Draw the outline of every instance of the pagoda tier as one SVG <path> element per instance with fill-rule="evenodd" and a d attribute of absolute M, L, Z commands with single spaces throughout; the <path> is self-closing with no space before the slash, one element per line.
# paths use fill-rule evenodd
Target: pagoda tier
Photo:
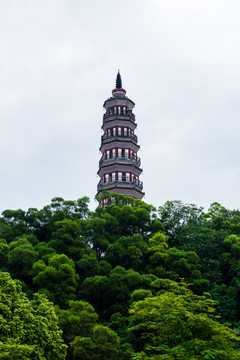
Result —
<path fill-rule="evenodd" d="M 116 87 L 112 92 L 112 96 L 104 102 L 105 113 L 103 117 L 101 144 L 100 149 L 102 156 L 99 162 L 99 167 L 98 174 L 100 178 L 97 189 L 97 195 L 100 195 L 103 190 L 114 192 L 140 199 L 144 196 L 143 190 L 143 185 L 139 178 L 142 172 L 140 167 L 141 163 L 138 153 L 140 147 L 138 144 L 138 139 L 135 134 L 135 130 L 137 126 L 135 122 L 135 116 L 132 111 L 135 103 L 126 96 L 126 90 L 122 88 L 122 80 L 118 71 L 116 82 Z"/>

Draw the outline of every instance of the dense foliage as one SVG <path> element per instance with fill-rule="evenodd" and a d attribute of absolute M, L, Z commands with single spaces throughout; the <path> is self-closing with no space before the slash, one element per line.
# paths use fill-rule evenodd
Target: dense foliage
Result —
<path fill-rule="evenodd" d="M 56 198 L 41 210 L 32 208 L 27 211 L 19 210 L 5 210 L 0 219 L 0 359 L 52 359 L 109 360 L 148 359 L 157 360 L 240 359 L 238 331 L 240 331 L 240 211 L 227 209 L 215 202 L 206 213 L 201 208 L 178 201 L 168 202 L 158 210 L 142 201 L 116 194 L 104 193 L 105 207 L 97 207 L 93 213 L 88 209 L 88 197 L 73 201 L 66 201 L 61 198 Z"/>

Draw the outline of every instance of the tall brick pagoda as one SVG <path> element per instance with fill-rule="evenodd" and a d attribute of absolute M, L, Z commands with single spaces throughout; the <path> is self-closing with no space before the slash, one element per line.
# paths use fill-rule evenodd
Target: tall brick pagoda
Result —
<path fill-rule="evenodd" d="M 137 156 L 139 148 L 137 137 L 134 132 L 137 126 L 135 122 L 135 116 L 132 111 L 135 103 L 126 96 L 126 90 L 122 88 L 122 81 L 119 71 L 116 80 L 116 87 L 112 92 L 112 96 L 105 101 L 103 106 L 106 110 L 103 119 L 102 129 L 104 133 L 101 138 L 101 145 L 100 150 L 102 154 L 99 164 L 98 174 L 100 178 L 97 189 L 97 195 L 100 195 L 103 190 L 114 192 L 140 199 L 144 196 L 143 189 L 143 184 L 139 178 L 142 172 L 140 166 L 141 162 L 139 157 Z"/>

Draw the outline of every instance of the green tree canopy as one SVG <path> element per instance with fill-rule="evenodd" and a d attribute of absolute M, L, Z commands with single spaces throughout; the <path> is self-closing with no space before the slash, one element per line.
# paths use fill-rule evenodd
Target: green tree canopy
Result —
<path fill-rule="evenodd" d="M 8 268 L 12 276 L 16 278 L 20 279 L 27 283 L 31 283 L 32 276 L 33 274 L 32 269 L 33 263 L 37 260 L 38 254 L 34 249 L 34 248 L 26 236 L 22 237 L 15 241 L 12 241 L 9 246 L 8 263 Z"/>
<path fill-rule="evenodd" d="M 1 272 L 0 275 L 0 339 L 0 358 L 12 360 L 19 359 L 32 360 L 53 360 L 51 359 L 61 360 L 65 359 L 66 347 L 63 343 L 62 334 L 58 326 L 58 321 L 54 309 L 53 304 L 48 301 L 44 295 L 36 294 L 31 302 L 21 290 L 20 285 L 13 281 L 8 273 Z"/>
<path fill-rule="evenodd" d="M 79 278 L 75 270 L 75 265 L 73 261 L 63 254 L 55 254 L 48 258 L 48 263 L 47 264 L 42 260 L 38 260 L 33 266 L 33 270 L 35 274 L 33 281 L 36 286 L 37 284 L 38 291 L 44 293 L 53 301 L 58 305 L 62 307 L 66 307 L 69 300 L 75 300 L 76 296 L 76 289 L 78 284 Z"/>
<path fill-rule="evenodd" d="M 240 353 L 236 350 L 235 343 L 240 340 L 236 333 L 227 326 L 219 323 L 214 315 L 214 301 L 194 295 L 188 290 L 184 295 L 177 295 L 171 292 L 166 292 L 156 297 L 147 298 L 138 302 L 133 303 L 130 313 L 130 330 L 132 334 L 132 343 L 136 353 L 133 359 L 189 360 L 196 359 L 235 360 L 240 359 Z"/>

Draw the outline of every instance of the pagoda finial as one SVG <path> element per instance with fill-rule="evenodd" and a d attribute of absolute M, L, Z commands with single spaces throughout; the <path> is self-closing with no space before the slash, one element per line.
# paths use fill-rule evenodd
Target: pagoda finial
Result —
<path fill-rule="evenodd" d="M 119 69 L 117 74 L 116 81 L 116 88 L 112 90 L 112 95 L 116 97 L 116 96 L 119 97 L 124 97 L 126 93 L 126 90 L 122 88 L 122 81 Z"/>
<path fill-rule="evenodd" d="M 122 87 L 122 81 L 121 76 L 119 71 L 118 69 L 118 73 L 116 79 L 116 87 L 117 89 L 121 89 Z"/>

